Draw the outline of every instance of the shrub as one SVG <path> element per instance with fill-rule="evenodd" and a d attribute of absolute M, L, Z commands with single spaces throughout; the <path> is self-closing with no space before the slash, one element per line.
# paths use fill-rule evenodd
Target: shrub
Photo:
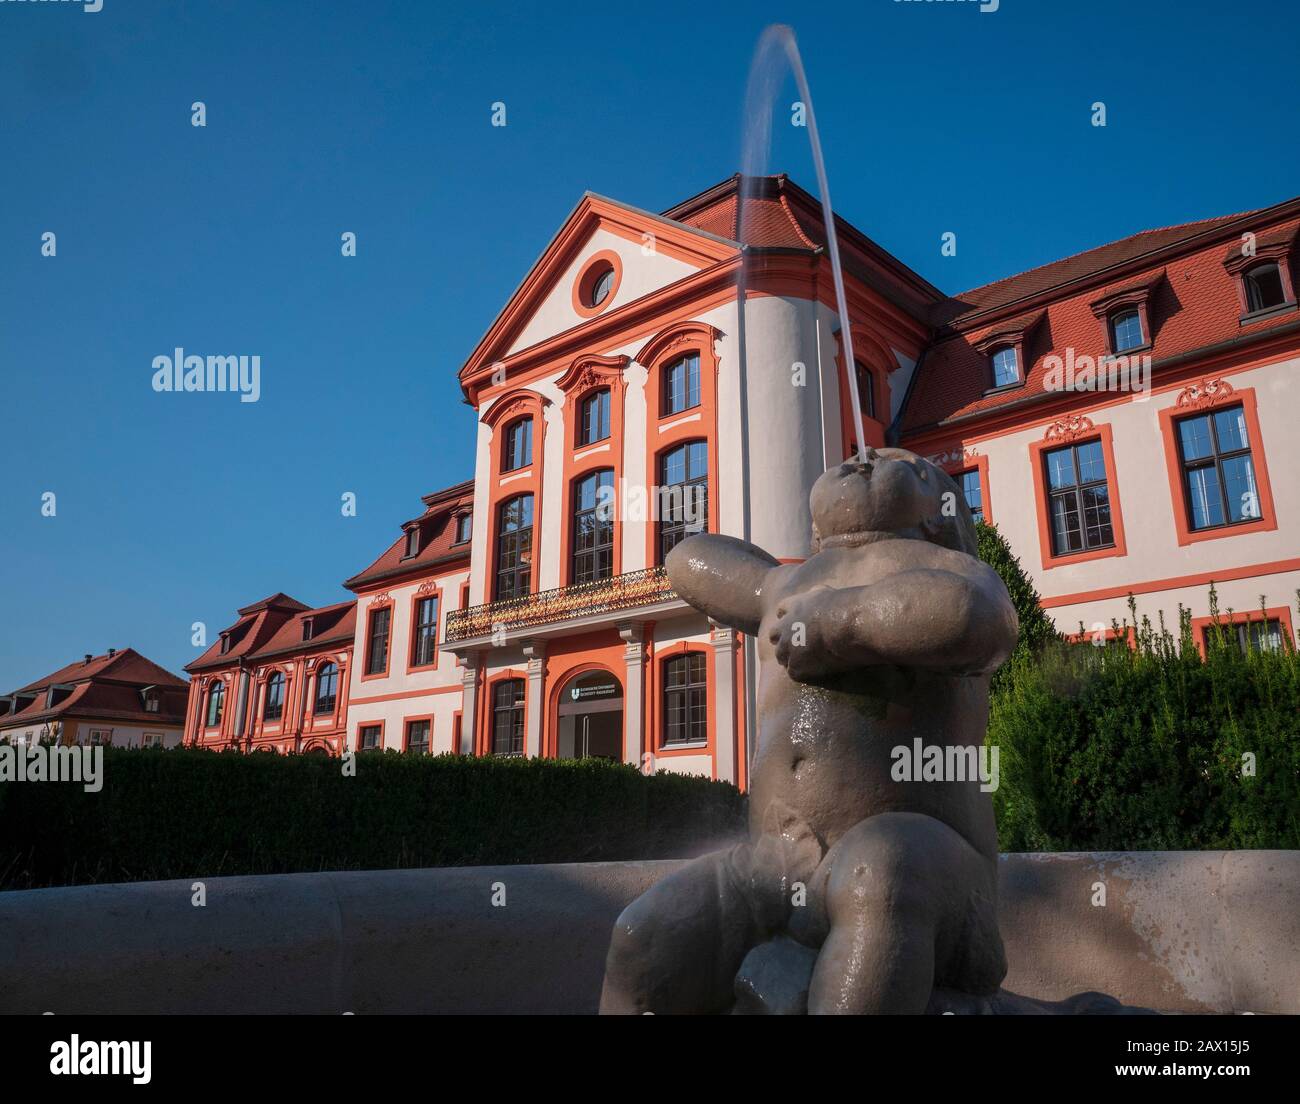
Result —
<path fill-rule="evenodd" d="M 357 755 L 355 777 L 344 777 L 339 760 L 322 756 L 249 755 L 193 749 L 146 751 L 107 748 L 104 753 L 103 790 L 88 794 L 79 784 L 15 783 L 0 786 L 0 888 L 304 871 L 663 858 L 698 853 L 706 844 L 744 831 L 744 797 L 730 784 L 664 773 L 647 778 L 631 767 L 594 760 L 573 761 L 413 756 L 384 751 Z"/>
<path fill-rule="evenodd" d="M 1012 663 L 992 699 L 988 743 L 1000 748 L 1000 786 L 993 796 L 1003 851 L 1277 848 L 1300 848 L 1300 658 L 1288 641 L 1283 651 L 1240 650 L 1234 635 L 1213 630 L 1203 659 L 1192 639 L 1189 613 L 1180 609 L 1178 637 L 1143 621 L 1115 627 L 1123 634 L 1133 627 L 1132 646 L 1122 640 L 1104 646 L 1052 644 L 1035 660 Z"/>
<path fill-rule="evenodd" d="M 1018 643 L 1007 664 L 994 675 L 992 684 L 995 689 L 1007 679 L 1009 669 L 1038 655 L 1047 645 L 1060 639 L 1052 620 L 1042 608 L 1039 595 L 1031 579 L 1026 573 L 995 525 L 978 522 L 976 527 L 980 559 L 995 570 L 1006 587 L 1019 619 Z"/>

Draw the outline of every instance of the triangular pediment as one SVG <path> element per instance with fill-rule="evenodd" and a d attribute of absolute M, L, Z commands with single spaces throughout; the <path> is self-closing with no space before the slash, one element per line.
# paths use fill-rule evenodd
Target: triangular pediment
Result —
<path fill-rule="evenodd" d="M 736 254 L 737 244 L 689 226 L 588 193 L 578 204 L 504 308 L 461 371 L 462 383 L 486 368 L 596 318 L 604 318 L 641 299 Z M 616 272 L 612 291 L 595 311 L 580 297 L 584 275 L 606 264 Z"/>

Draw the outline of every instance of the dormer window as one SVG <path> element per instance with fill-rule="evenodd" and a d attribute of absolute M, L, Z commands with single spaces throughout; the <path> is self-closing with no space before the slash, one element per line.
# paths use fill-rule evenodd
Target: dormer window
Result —
<path fill-rule="evenodd" d="M 1242 314 L 1240 320 L 1242 325 L 1252 324 L 1260 315 L 1295 311 L 1296 302 L 1291 263 L 1298 231 L 1295 226 L 1288 229 L 1258 236 L 1244 235 L 1243 240 L 1230 248 L 1223 262 L 1225 269 L 1235 278 Z"/>
<path fill-rule="evenodd" d="M 418 526 L 413 526 L 406 531 L 405 549 L 403 558 L 411 558 L 418 554 L 420 549 L 419 530 Z"/>
<path fill-rule="evenodd" d="M 1111 349 L 1116 354 L 1122 354 L 1134 349 L 1143 347 L 1146 343 L 1142 321 L 1141 312 L 1136 309 L 1125 309 L 1113 315 L 1110 320 L 1111 334 Z"/>
<path fill-rule="evenodd" d="M 455 544 L 462 544 L 467 543 L 471 540 L 472 526 L 472 514 L 462 514 L 455 519 Z"/>
<path fill-rule="evenodd" d="M 1020 373 L 1016 347 L 1012 346 L 1004 346 L 993 351 L 991 358 L 994 386 L 999 388 L 1017 383 L 1020 379 Z"/>
<path fill-rule="evenodd" d="M 1288 302 L 1280 268 L 1277 263 L 1265 263 L 1245 272 L 1243 278 L 1248 314 L 1281 306 Z"/>
<path fill-rule="evenodd" d="M 231 645 L 231 641 L 229 632 L 222 632 L 220 635 L 220 654 L 227 654 Z"/>
<path fill-rule="evenodd" d="M 314 632 L 314 619 L 309 617 L 302 620 L 302 641 L 308 641 L 312 639 Z"/>

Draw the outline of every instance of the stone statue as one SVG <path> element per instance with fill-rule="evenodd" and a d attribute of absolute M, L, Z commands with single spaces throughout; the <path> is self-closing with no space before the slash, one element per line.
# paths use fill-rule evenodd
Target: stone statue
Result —
<path fill-rule="evenodd" d="M 666 565 L 676 593 L 711 618 L 756 638 L 760 662 L 759 743 L 750 778 L 748 842 L 695 860 L 630 904 L 615 924 L 600 1007 L 604 1013 L 714 1013 L 718 1012 L 911 1013 L 943 1010 L 996 1011 L 1006 965 L 997 917 L 997 842 L 992 804 L 977 771 L 950 769 L 978 761 L 987 723 L 989 678 L 1016 644 L 1018 621 L 1005 587 L 994 571 L 978 559 L 974 525 L 955 481 L 929 462 L 905 450 L 886 448 L 834 467 L 818 479 L 811 492 L 812 554 L 804 563 L 784 565 L 748 542 L 713 534 L 694 535 L 672 550 Z M 942 749 L 943 778 L 896 780 L 902 755 L 924 747 Z"/>

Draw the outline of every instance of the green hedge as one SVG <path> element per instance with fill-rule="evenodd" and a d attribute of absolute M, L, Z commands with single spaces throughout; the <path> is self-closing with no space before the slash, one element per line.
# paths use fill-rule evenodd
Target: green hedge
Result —
<path fill-rule="evenodd" d="M 572 761 L 404 756 L 390 751 L 357 755 L 355 777 L 343 777 L 341 760 L 322 756 L 247 755 L 190 749 L 150 750 L 105 749 L 103 791 L 87 794 L 79 784 L 0 783 L 0 888 L 328 870 L 666 858 L 697 853 L 706 844 L 744 832 L 744 797 L 730 784 L 664 773 L 646 777 L 633 768 L 595 760 Z"/>
<path fill-rule="evenodd" d="M 1233 637 L 1214 633 L 1203 660 L 1192 640 L 1189 614 L 1180 610 L 1178 636 L 1138 621 L 1134 608 L 1135 649 L 1121 641 L 1101 647 L 1049 645 L 1036 657 L 1019 656 L 1007 667 L 992 698 L 988 743 L 1000 748 L 1000 787 L 993 795 L 1003 851 L 1300 848 L 1300 657 L 1289 645 L 1283 652 L 1241 652 Z M 1254 777 L 1243 770 L 1247 753 L 1254 755 Z"/>

